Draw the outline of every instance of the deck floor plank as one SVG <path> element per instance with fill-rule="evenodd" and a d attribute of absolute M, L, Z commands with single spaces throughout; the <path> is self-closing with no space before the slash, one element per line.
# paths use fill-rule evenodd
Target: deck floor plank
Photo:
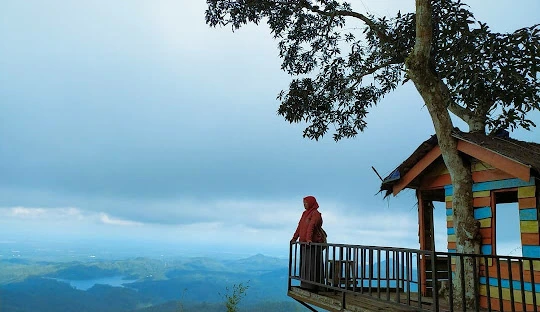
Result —
<path fill-rule="evenodd" d="M 296 287 L 292 287 L 288 294 L 288 296 L 303 302 L 334 312 L 361 312 L 384 311 L 396 311 L 400 312 L 419 311 L 433 311 L 433 299 L 430 297 L 422 297 L 422 304 L 418 305 L 418 297 L 416 293 L 411 293 L 409 305 L 407 302 L 407 293 L 400 293 L 400 303 L 396 302 L 396 293 L 390 293 L 390 301 L 386 300 L 386 293 L 381 292 L 381 299 L 378 298 L 377 292 L 372 292 L 371 295 L 364 293 L 345 292 L 345 308 L 342 307 L 343 292 L 337 291 L 327 291 L 315 293 Z M 439 304 L 439 312 L 445 312 L 450 311 L 448 302 L 440 297 Z"/>

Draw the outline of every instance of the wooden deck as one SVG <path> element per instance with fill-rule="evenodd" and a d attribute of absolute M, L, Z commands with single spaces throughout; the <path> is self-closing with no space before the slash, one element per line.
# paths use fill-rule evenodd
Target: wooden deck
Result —
<path fill-rule="evenodd" d="M 389 301 L 385 293 L 381 293 L 380 300 L 377 293 L 367 294 L 334 291 L 314 293 L 297 287 L 292 287 L 288 294 L 288 296 L 305 303 L 333 312 L 361 312 L 384 311 L 433 311 L 432 298 L 422 298 L 422 302 L 420 306 L 416 293 L 411 293 L 409 299 L 406 293 L 400 293 L 400 303 L 398 303 L 396 293 L 391 293 Z M 439 299 L 439 312 L 449 311 L 447 302 Z M 410 304 L 406 304 L 408 299 Z"/>
<path fill-rule="evenodd" d="M 301 278 L 300 266 L 301 262 L 299 245 L 304 243 L 297 243 L 290 246 L 290 261 L 288 285 L 288 295 L 314 311 L 313 306 L 330 311 L 432 311 L 443 312 L 450 311 L 448 296 L 452 296 L 456 300 L 464 295 L 464 289 L 457 294 L 451 291 L 452 284 L 449 278 L 456 274 L 455 263 L 464 263 L 473 259 L 476 269 L 472 278 L 478 286 L 475 293 L 477 304 L 483 306 L 476 311 L 486 311 L 490 305 L 491 311 L 540 311 L 540 293 L 538 285 L 540 271 L 537 258 L 439 252 L 401 248 L 335 244 L 328 244 L 323 254 L 327 263 L 321 275 L 325 278 L 318 283 L 313 283 L 312 277 Z M 330 291 L 315 293 L 295 287 L 303 282 L 321 286 Z M 460 303 L 453 307 L 453 311 L 464 311 Z M 440 296 L 435 298 L 430 295 L 434 292 Z M 419 296 L 418 289 L 426 296 Z M 435 267 L 431 267 L 435 259 Z"/>

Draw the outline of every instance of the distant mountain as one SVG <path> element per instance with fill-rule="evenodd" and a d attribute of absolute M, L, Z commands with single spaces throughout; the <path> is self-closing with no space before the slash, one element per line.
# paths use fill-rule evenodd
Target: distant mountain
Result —
<path fill-rule="evenodd" d="M 195 270 L 216 271 L 228 271 L 232 270 L 224 262 L 219 260 L 205 257 L 197 257 L 195 258 L 191 258 L 187 259 L 187 261 L 183 263 L 184 267 L 183 270 Z"/>
<path fill-rule="evenodd" d="M 122 273 L 119 269 L 111 269 L 99 267 L 98 265 L 88 265 L 76 263 L 71 266 L 59 270 L 55 272 L 47 275 L 51 277 L 69 280 L 83 280 L 114 276 L 122 275 L 123 271 Z"/>
<path fill-rule="evenodd" d="M 24 259 L 18 258 L 10 258 L 8 259 L 0 259 L 0 262 L 2 262 L 14 264 L 27 264 L 31 262 L 32 261 L 22 258 Z"/>
<path fill-rule="evenodd" d="M 248 258 L 235 260 L 220 260 L 209 258 L 185 258 L 173 260 L 158 260 L 145 258 L 111 261 L 40 263 L 33 261 L 0 262 L 0 312 L 32 312 L 36 311 L 63 312 L 75 311 L 80 312 L 132 312 L 151 312 L 182 311 L 177 308 L 180 303 L 185 307 L 184 311 L 223 311 L 223 302 L 235 285 L 242 284 L 248 286 L 247 295 L 242 301 L 244 307 L 243 311 L 294 311 L 299 305 L 287 297 L 288 260 L 264 256 L 259 254 Z M 106 285 L 95 285 L 86 291 L 75 289 L 67 283 L 57 279 L 90 281 L 110 276 L 125 277 L 137 280 L 122 287 L 114 287 Z M 1 272 L 10 272 L 4 276 Z"/>
<path fill-rule="evenodd" d="M 235 266 L 245 271 L 272 271 L 277 269 L 288 268 L 289 260 L 272 257 L 265 256 L 261 254 L 258 254 L 253 256 L 243 259 L 231 261 L 226 261 L 227 264 L 231 266 Z"/>
<path fill-rule="evenodd" d="M 80 291 L 66 284 L 52 279 L 40 278 L 29 278 L 23 282 L 11 284 L 0 288 L 0 311 L 5 312 L 15 311 L 20 312 L 40 311 L 61 312 L 88 312 L 101 311 L 106 312 L 127 311 L 138 308 L 145 304 L 145 298 L 132 289 L 101 286 L 95 287 L 88 291 Z"/>

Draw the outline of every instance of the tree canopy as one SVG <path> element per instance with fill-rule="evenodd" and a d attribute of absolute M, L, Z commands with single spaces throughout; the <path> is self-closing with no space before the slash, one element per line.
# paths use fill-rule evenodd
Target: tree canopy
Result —
<path fill-rule="evenodd" d="M 283 69 L 293 77 L 288 90 L 283 90 L 278 97 L 281 103 L 277 112 L 290 122 L 307 122 L 304 137 L 317 140 L 333 128 L 335 140 L 354 136 L 365 128 L 368 110 L 390 92 L 407 81 L 406 61 L 415 45 L 415 13 L 398 13 L 392 17 L 378 17 L 353 11 L 351 5 L 345 2 L 322 0 L 207 0 L 206 21 L 211 26 L 231 26 L 233 31 L 248 23 L 267 23 L 278 44 Z M 447 108 L 468 124 L 471 131 L 492 131 L 502 129 L 512 130 L 519 127 L 527 129 L 536 125 L 525 116 L 531 110 L 540 110 L 540 24 L 516 30 L 511 33 L 497 33 L 475 18 L 467 5 L 458 0 L 433 1 L 433 37 L 429 62 L 430 69 L 438 78 L 448 96 Z"/>

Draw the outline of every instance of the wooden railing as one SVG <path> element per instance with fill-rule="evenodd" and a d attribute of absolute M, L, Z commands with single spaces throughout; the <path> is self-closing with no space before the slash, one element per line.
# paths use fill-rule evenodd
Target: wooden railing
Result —
<path fill-rule="evenodd" d="M 294 243 L 290 245 L 289 288 L 302 284 L 312 290 L 317 287 L 319 292 L 341 292 L 344 297 L 351 294 L 364 296 L 423 311 L 540 311 L 540 259 L 536 258 L 450 253 L 401 248 L 336 244 Z M 474 286 L 474 306 L 466 302 L 465 283 L 472 277 Z M 466 262 L 470 265 L 472 275 L 464 279 Z M 317 268 L 318 272 L 314 272 L 312 268 Z M 456 286 L 456 281 L 462 284 Z M 458 273 L 462 278 L 457 278 Z M 464 308 L 469 304 L 469 309 Z"/>

